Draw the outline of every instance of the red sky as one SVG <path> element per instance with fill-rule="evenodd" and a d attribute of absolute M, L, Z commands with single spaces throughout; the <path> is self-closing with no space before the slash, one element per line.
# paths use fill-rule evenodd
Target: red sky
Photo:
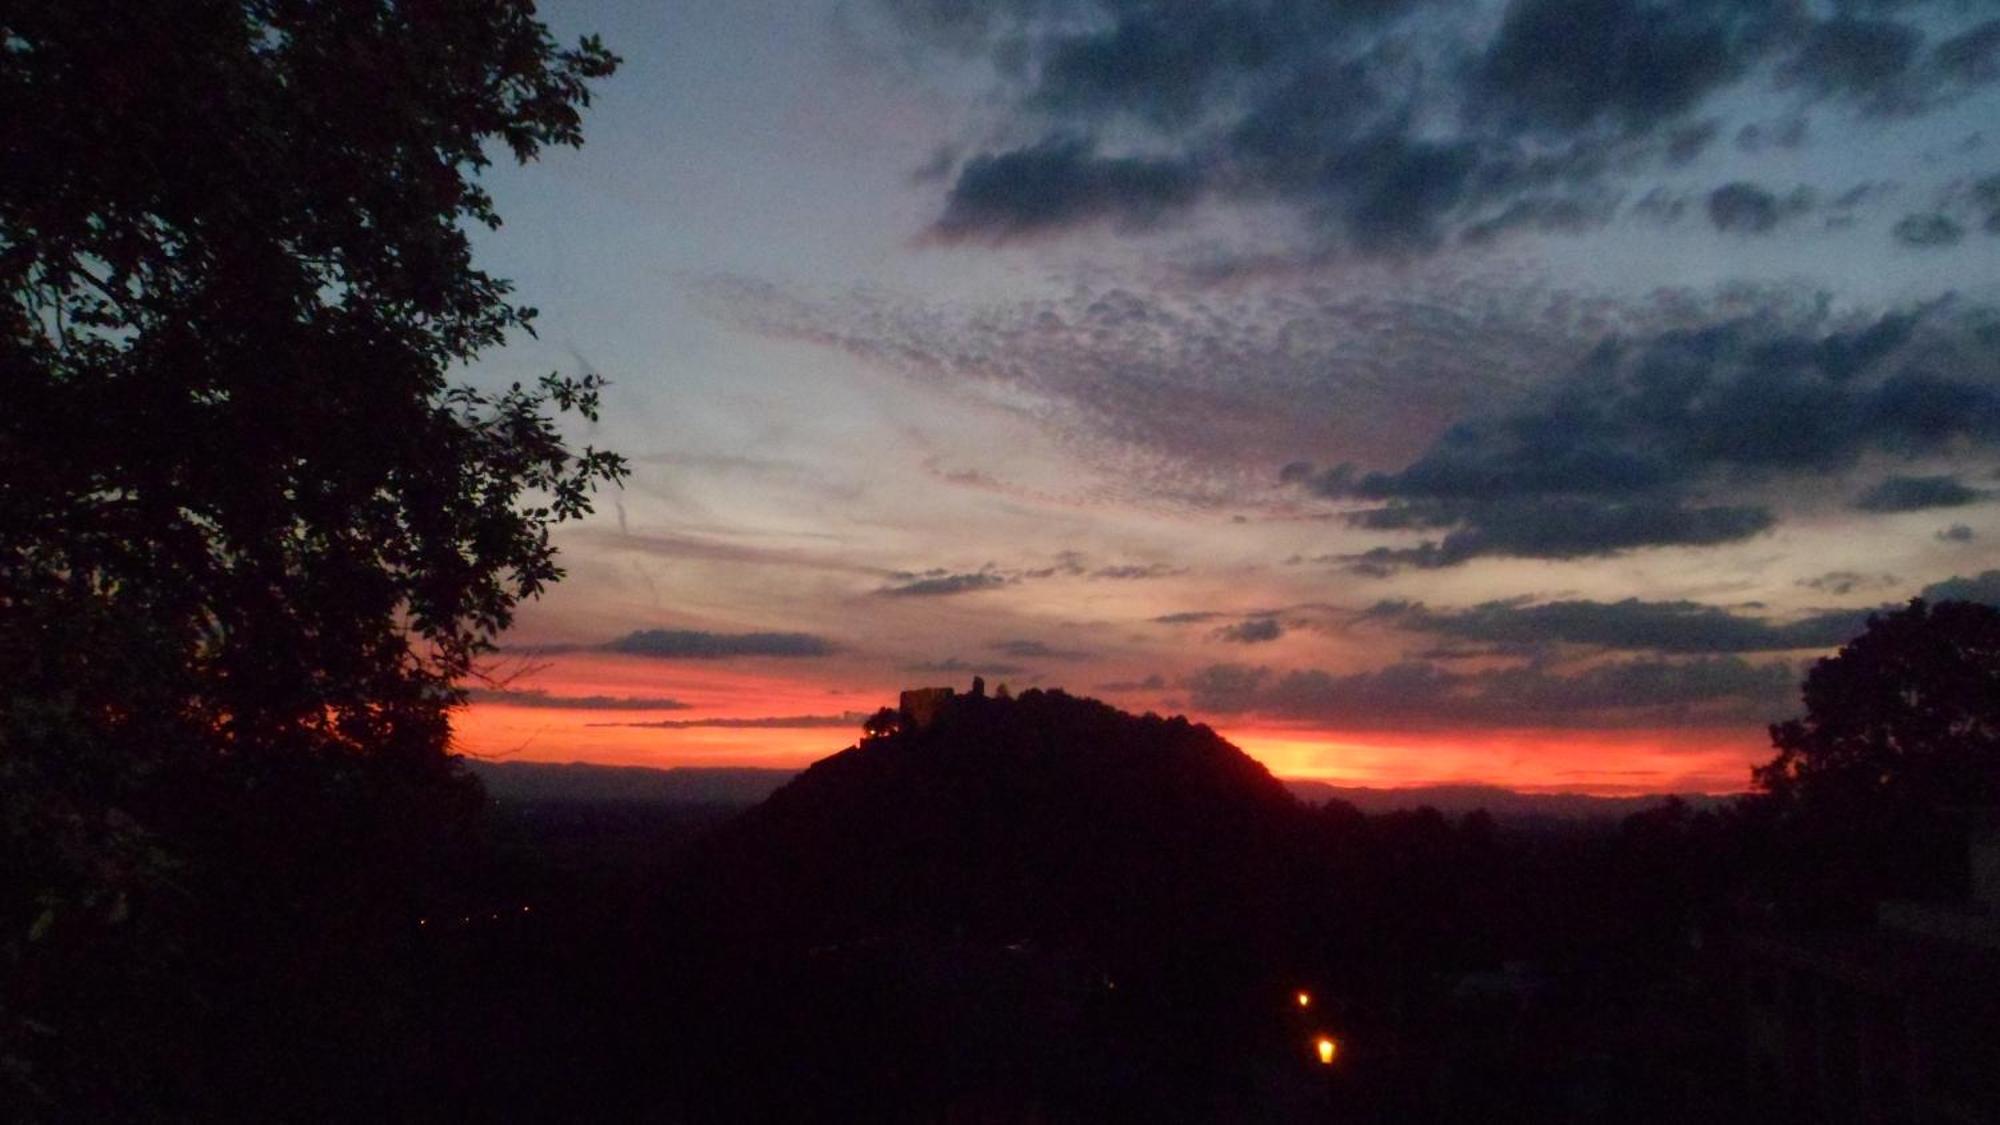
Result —
<path fill-rule="evenodd" d="M 504 760 L 662 767 L 801 767 L 855 743 L 861 716 L 895 702 L 896 685 L 875 690 L 830 686 L 811 679 L 705 665 L 677 666 L 669 678 L 645 663 L 592 655 L 567 658 L 535 675 L 534 689 L 556 697 L 670 697 L 686 706 L 670 710 L 553 707 L 489 701 L 471 703 L 457 717 L 458 745 L 463 753 Z M 1282 724 L 1240 716 L 1202 716 L 1189 716 L 1209 724 L 1280 776 L 1386 788 L 1448 783 L 1496 784 L 1524 791 L 1562 791 L 1609 795 L 1654 792 L 1734 792 L 1746 788 L 1749 768 L 1770 754 L 1762 730 L 1745 727 L 1599 730 L 1506 728 L 1338 731 Z M 698 725 L 707 720 L 832 719 L 852 716 L 838 725 L 729 727 Z"/>

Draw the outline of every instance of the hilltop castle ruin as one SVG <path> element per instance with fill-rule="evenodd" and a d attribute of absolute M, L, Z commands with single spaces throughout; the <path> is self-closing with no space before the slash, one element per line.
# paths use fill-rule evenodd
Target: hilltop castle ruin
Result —
<path fill-rule="evenodd" d="M 899 698 L 899 708 L 905 729 L 918 730 L 928 727 L 949 708 L 956 697 L 955 689 L 950 686 L 909 689 L 902 691 Z"/>

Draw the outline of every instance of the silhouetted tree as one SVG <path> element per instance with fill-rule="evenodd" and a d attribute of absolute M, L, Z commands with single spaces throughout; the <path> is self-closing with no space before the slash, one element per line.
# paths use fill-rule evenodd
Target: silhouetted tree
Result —
<path fill-rule="evenodd" d="M 576 145 L 589 86 L 617 62 L 595 39 L 559 48 L 525 0 L 195 0 L 18 0 L 0 18 L 0 365 L 0 807 L 0 1086 L 49 1058 L 69 1057 L 87 1087 L 199 1085 L 199 1062 L 182 1059 L 172 1080 L 144 1070 L 171 1052 L 126 996 L 103 999 L 129 1023 L 136 1056 L 115 1057 L 117 1029 L 79 1014 L 78 982 L 177 977 L 228 932 L 292 941 L 342 908 L 363 919 L 384 911 L 382 883 L 422 865 L 436 825 L 474 805 L 445 751 L 458 686 L 525 598 L 558 577 L 548 527 L 588 510 L 590 490 L 624 472 L 615 454 L 570 447 L 555 423 L 563 411 L 595 420 L 600 380 L 554 375 L 494 392 L 452 383 L 452 370 L 532 321 L 506 283 L 473 266 L 467 227 L 500 223 L 476 176 L 497 147 L 526 162 L 547 145 Z M 47 1065 L 10 1089 L 62 1094 L 63 1067 Z M 217 910 L 294 919 L 275 929 L 216 922 Z"/>
<path fill-rule="evenodd" d="M 1990 803 L 2000 798 L 2000 610 L 1974 602 L 1945 602 L 1931 607 L 1916 599 L 1899 612 L 1871 617 L 1865 632 L 1833 656 L 1816 662 L 1803 685 L 1806 716 L 1772 726 L 1771 735 L 1779 755 L 1755 772 L 1759 785 L 1769 791 L 1808 800 L 1845 800 L 1860 794 L 1928 803 Z"/>
<path fill-rule="evenodd" d="M 863 726 L 864 739 L 870 740 L 892 736 L 902 729 L 902 715 L 896 708 L 884 707 L 877 710 L 864 721 Z"/>
<path fill-rule="evenodd" d="M 1806 715 L 1770 728 L 1777 755 L 1754 773 L 1756 783 L 1779 803 L 1803 842 L 1794 877 L 1839 881 L 1827 890 L 1863 901 L 1880 896 L 1949 893 L 1958 881 L 1962 838 L 1952 810 L 2000 803 L 2000 610 L 1978 603 L 1912 601 L 1904 610 L 1871 617 L 1865 632 L 1834 655 L 1816 662 L 1803 686 Z"/>

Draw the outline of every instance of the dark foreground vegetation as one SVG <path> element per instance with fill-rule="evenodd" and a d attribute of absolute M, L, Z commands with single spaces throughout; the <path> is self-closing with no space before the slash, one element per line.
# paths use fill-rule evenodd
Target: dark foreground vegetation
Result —
<path fill-rule="evenodd" d="M 524 0 L 17 0 L 0 15 L 0 698 L 0 1119 L 28 1121 L 587 1120 L 1681 1120 L 1758 1116 L 1990 1119 L 1993 975 L 1978 916 L 1884 910 L 1937 939 L 1917 954 L 1869 920 L 1883 899 L 1962 900 L 1975 882 L 1963 845 L 2000 793 L 2000 613 L 1981 605 L 1911 605 L 1817 668 L 1753 799 L 1701 812 L 1673 803 L 1608 826 L 1521 831 L 1484 816 L 1307 806 L 1209 729 L 1043 691 L 877 715 L 861 744 L 820 764 L 751 811 L 615 801 L 492 803 L 449 751 L 450 714 L 520 603 L 560 577 L 548 534 L 624 471 L 617 456 L 569 445 L 559 422 L 595 417 L 595 376 L 480 390 L 453 382 L 461 366 L 534 319 L 472 261 L 466 227 L 500 221 L 476 176 L 490 158 L 580 142 L 580 109 L 617 61 L 595 40 L 557 45 Z"/>
<path fill-rule="evenodd" d="M 444 819 L 384 788 L 338 787 L 323 764 L 265 776 L 266 805 L 216 796 L 150 828 L 176 874 L 96 921 L 37 923 L 11 967 L 10 1114 L 26 1120 L 236 1119 L 1111 1120 L 1653 1121 L 1822 1118 L 1810 1096 L 1756 1070 L 1747 1037 L 1761 942 L 1869 940 L 1878 899 L 1963 900 L 1969 881 L 1963 845 L 1994 771 L 1994 747 L 1976 741 L 1998 697 L 2000 612 L 1974 605 L 1917 605 L 1887 618 L 1813 673 L 1806 696 L 1838 683 L 1843 706 L 1783 726 L 1759 795 L 1698 810 L 1675 800 L 1616 821 L 1511 821 L 1423 808 L 1367 815 L 1337 800 L 1309 806 L 1208 728 L 1041 690 L 1012 699 L 959 695 L 926 721 L 885 710 L 858 745 L 820 762 L 758 805 L 546 796 L 477 802 L 475 783 L 455 781 L 465 816 Z M 1994 951 L 1969 951 L 1946 980 L 1981 1004 L 1992 995 Z M 1925 1120 L 1914 1094 L 1889 1090 L 1854 1120 Z M 1974 1074 L 1993 1049 L 1975 1016 L 1955 1041 Z M 1321 1034 L 1338 1046 L 1330 1066 L 1313 1053 Z M 1854 730 L 1894 749 L 1870 758 Z M 1844 702 L 1873 693 L 1877 707 L 1864 716 Z"/>
<path fill-rule="evenodd" d="M 1814 1096 L 1759 1073 L 1747 1034 L 1760 941 L 1868 939 L 1877 899 L 1965 900 L 1965 841 L 1982 816 L 1961 800 L 1923 805 L 1913 791 L 1968 763 L 1951 783 L 1967 797 L 1992 784 L 1991 748 L 1945 764 L 1920 740 L 1930 733 L 1958 745 L 1994 703 L 1942 685 L 2000 673 L 1994 610 L 1947 604 L 1884 618 L 1807 684 L 1877 700 L 1865 726 L 1897 743 L 1894 755 L 1844 764 L 1807 750 L 1765 768 L 1766 793 L 1700 810 L 1674 800 L 1619 820 L 1498 822 L 1481 811 L 1454 817 L 1423 808 L 1367 816 L 1340 802 L 1300 805 L 1259 766 L 1204 728 L 1044 691 L 1010 700 L 961 695 L 928 724 L 880 715 L 860 745 L 820 763 L 764 803 L 681 846 L 665 869 L 623 865 L 544 884 L 580 888 L 570 929 L 552 915 L 509 931 L 509 956 L 561 943 L 592 983 L 573 992 L 522 982 L 548 1008 L 495 999 L 516 1026 L 573 1027 L 585 992 L 607 1005 L 582 1021 L 604 1033 L 583 1082 L 576 1052 L 538 1049 L 510 1067 L 510 1103 L 560 1112 L 586 1098 L 616 1099 L 616 1111 L 677 1120 L 1475 1120 L 1672 1121 L 1826 1117 Z M 1818 804 L 1821 786 L 1854 784 L 1856 768 L 1885 770 L 1872 810 Z M 1924 1120 L 1928 1109 L 1909 1093 L 1851 1106 L 1853 1120 Z M 1822 710 L 1777 732 L 1797 745 L 1848 736 L 1847 719 Z M 539 814 L 528 856 L 552 856 L 567 833 Z M 1974 1024 L 1953 1029 L 1975 1062 L 1993 1049 Z M 1919 684 L 1883 670 L 1915 664 L 1941 679 Z M 1312 1054 L 1320 1033 L 1339 1044 L 1333 1066 Z M 1968 975 L 1959 986 L 1989 999 L 1991 980 Z"/>
<path fill-rule="evenodd" d="M 1761 795 L 1699 811 L 1675 800 L 1620 820 L 1508 822 L 1423 808 L 1367 816 L 1336 800 L 1309 806 L 1207 728 L 1039 690 L 1011 700 L 960 695 L 923 726 L 890 712 L 857 746 L 817 764 L 758 806 L 537 795 L 489 803 L 454 851 L 423 858 L 435 881 L 403 900 L 300 882 L 297 851 L 234 867 L 264 874 L 209 909 L 217 924 L 134 962 L 102 962 L 69 977 L 91 987 L 38 1001 L 34 1040 L 15 1056 L 30 1118 L 254 1117 L 737 1120 L 1728 1120 L 1814 1112 L 1753 1068 L 1745 1032 L 1757 941 L 1865 936 L 1881 896 L 1965 897 L 1964 829 L 1979 817 L 1958 801 L 1919 810 L 1914 787 L 1942 782 L 1917 740 L 1926 730 L 1960 740 L 1992 703 L 1926 684 L 1852 681 L 1847 674 L 1879 655 L 1993 676 L 1995 612 L 1981 606 L 1914 607 L 1879 623 L 1810 681 L 1912 702 L 1872 718 L 1903 747 L 1871 805 L 1837 804 L 1830 823 L 1806 792 L 1833 766 L 1807 757 Z M 1817 711 L 1779 738 L 1832 737 L 1836 717 Z M 262 856 L 299 827 L 270 823 L 244 856 Z M 1856 1120 L 1924 1119 L 1914 1110 L 1855 1113 Z M 1312 1053 L 1322 1033 L 1339 1045 L 1332 1066 Z M 71 950 L 91 959 L 126 948 L 115 942 Z M 1989 988 L 1973 955 L 1963 988 Z M 1991 1041 L 1961 1042 L 1976 1063 Z"/>

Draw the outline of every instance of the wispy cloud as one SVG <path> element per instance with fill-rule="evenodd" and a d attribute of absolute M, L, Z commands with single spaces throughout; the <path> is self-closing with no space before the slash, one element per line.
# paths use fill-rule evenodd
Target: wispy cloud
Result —
<path fill-rule="evenodd" d="M 1677 661 L 1647 658 L 1603 663 L 1563 673 L 1534 664 L 1461 673 L 1426 661 L 1402 662 L 1376 670 L 1343 674 L 1316 669 L 1275 670 L 1260 666 L 1220 664 L 1205 668 L 1182 683 L 1195 709 L 1214 714 L 1251 714 L 1349 729 L 1415 726 L 1486 725 L 1606 727 L 1663 723 L 1735 725 L 1776 719 L 1792 709 L 1796 683 L 1794 668 L 1783 662 L 1753 663 L 1733 656 Z"/>
<path fill-rule="evenodd" d="M 824 729 L 857 727 L 866 717 L 857 711 L 835 715 L 808 715 L 710 718 L 623 723 L 593 723 L 588 726 L 675 730 L 698 729 Z"/>
<path fill-rule="evenodd" d="M 602 652 L 661 659 L 711 660 L 739 657 L 807 658 L 829 656 L 840 650 L 832 641 L 812 634 L 788 632 L 719 633 L 706 631 L 647 629 L 633 632 L 597 645 L 545 645 L 524 647 L 512 650 L 529 655 L 552 655 L 580 652 Z"/>
<path fill-rule="evenodd" d="M 541 690 L 526 690 L 475 688 L 467 690 L 468 701 L 479 703 L 494 703 L 514 706 L 574 710 L 686 710 L 692 705 L 676 699 L 661 697 L 638 697 L 595 695 L 583 696 L 553 695 Z"/>
<path fill-rule="evenodd" d="M 877 595 L 891 597 L 940 597 L 998 589 L 1016 580 L 993 570 L 954 573 L 937 571 L 904 577 L 876 590 Z"/>
<path fill-rule="evenodd" d="M 1208 508 L 1269 489 L 1272 465 L 1334 442 L 1365 457 L 1404 450 L 1482 390 L 1525 386 L 1576 361 L 1599 333 L 1626 325 L 1630 312 L 1615 303 L 1552 290 L 1512 274 L 1474 277 L 1455 266 L 1347 282 L 1229 286 L 1159 282 L 1143 287 L 1082 283 L 1069 296 L 967 307 L 929 304 L 870 290 L 818 295 L 740 277 L 710 277 L 698 285 L 703 304 L 718 318 L 758 334 L 827 346 L 928 388 L 1026 415 L 1104 470 L 1104 477 L 1129 494 Z M 1162 560 L 1109 560 L 1092 564 L 1102 577 L 1137 577 Z"/>
<path fill-rule="evenodd" d="M 1283 629 L 1276 617 L 1255 617 L 1217 629 L 1214 636 L 1225 642 L 1241 644 L 1256 644 L 1274 641 L 1283 635 Z"/>
<path fill-rule="evenodd" d="M 904 666 L 905 671 L 929 674 L 957 674 L 1022 675 L 1028 670 L 1023 666 L 1005 662 L 969 661 L 954 657 L 944 659 L 915 662 Z"/>
<path fill-rule="evenodd" d="M 1028 639 L 1014 639 L 996 642 L 990 646 L 994 650 L 1011 657 L 1023 659 L 1051 659 L 1068 661 L 1089 659 L 1094 655 L 1086 651 L 1058 649 L 1040 641 Z"/>
<path fill-rule="evenodd" d="M 1874 512 L 1901 512 L 1964 506 L 1991 498 L 1991 491 L 1973 488 L 1951 475 L 1928 476 L 1893 476 L 1885 478 L 1854 501 L 1854 507 L 1860 510 Z"/>

